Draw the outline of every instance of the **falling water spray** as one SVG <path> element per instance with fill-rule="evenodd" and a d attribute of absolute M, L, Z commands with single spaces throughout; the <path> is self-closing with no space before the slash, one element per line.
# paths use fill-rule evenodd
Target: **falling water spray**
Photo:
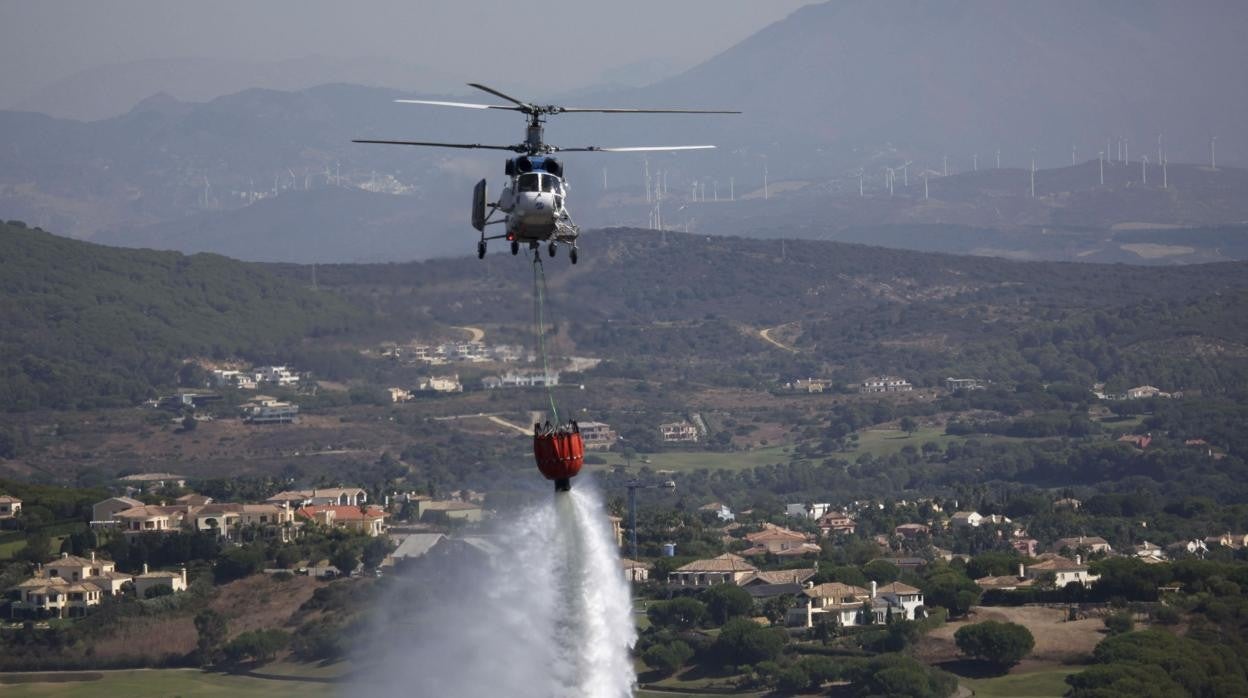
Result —
<path fill-rule="evenodd" d="M 621 572 L 616 544 L 598 493 L 585 483 L 497 524 L 498 534 L 444 547 L 451 553 L 443 557 L 432 551 L 419 560 L 414 574 L 400 576 L 378 623 L 385 628 L 377 642 L 381 664 L 368 673 L 381 679 L 387 688 L 413 695 L 437 695 L 452 698 L 495 695 L 549 697 L 623 698 L 632 694 L 636 682 L 630 652 L 636 638 L 629 587 Z"/>

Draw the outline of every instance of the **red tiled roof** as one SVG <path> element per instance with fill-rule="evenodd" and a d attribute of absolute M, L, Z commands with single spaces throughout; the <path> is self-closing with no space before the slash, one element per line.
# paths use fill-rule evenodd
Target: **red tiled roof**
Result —
<path fill-rule="evenodd" d="M 378 519 L 386 517 L 383 510 L 371 508 L 363 511 L 357 506 L 325 505 L 316 505 L 299 508 L 296 514 L 308 519 L 315 519 L 318 514 L 328 511 L 333 511 L 335 521 L 360 521 L 368 519 Z"/>

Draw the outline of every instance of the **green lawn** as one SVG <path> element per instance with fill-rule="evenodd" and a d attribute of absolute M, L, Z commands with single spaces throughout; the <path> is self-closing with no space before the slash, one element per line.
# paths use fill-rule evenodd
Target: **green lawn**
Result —
<path fill-rule="evenodd" d="M 1064 695 L 1069 688 L 1065 681 L 1065 677 L 1079 670 L 1060 667 L 1041 671 L 1009 675 L 988 679 L 961 679 L 961 682 L 975 691 L 975 695 L 982 698 L 1058 698 Z"/>
<path fill-rule="evenodd" d="M 15 554 L 27 545 L 24 539 L 5 543 L 0 543 L 0 560 L 8 560 L 13 558 Z"/>
<path fill-rule="evenodd" d="M 3 687 L 0 691 L 6 698 L 24 698 L 28 696 L 56 696 L 60 698 L 109 698 L 113 696 L 182 697 L 229 695 L 233 698 L 312 698 L 336 695 L 340 687 L 329 683 L 292 680 L 280 680 L 216 674 L 190 669 L 168 669 L 164 670 L 134 670 L 95 672 L 59 672 L 52 675 L 58 678 L 70 678 L 76 675 L 93 680 L 55 682 L 9 683 L 22 675 L 0 675 Z"/>

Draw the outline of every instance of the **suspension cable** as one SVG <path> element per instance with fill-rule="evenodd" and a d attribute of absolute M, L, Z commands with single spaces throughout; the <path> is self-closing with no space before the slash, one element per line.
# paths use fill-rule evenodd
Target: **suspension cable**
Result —
<path fill-rule="evenodd" d="M 551 384 L 545 340 L 544 311 L 546 291 L 546 280 L 540 254 L 540 247 L 533 249 L 534 289 L 534 322 L 538 349 L 541 357 L 543 372 L 543 383 L 545 387 L 555 425 L 559 424 L 558 412 Z"/>

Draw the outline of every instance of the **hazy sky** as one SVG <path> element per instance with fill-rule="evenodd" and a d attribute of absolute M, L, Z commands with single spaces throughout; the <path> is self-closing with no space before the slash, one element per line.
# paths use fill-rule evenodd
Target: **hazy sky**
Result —
<path fill-rule="evenodd" d="M 337 57 L 388 57 L 433 68 L 453 76 L 520 84 L 550 84 L 548 77 L 510 80 L 516 70 L 557 72 L 569 88 L 596 82 L 607 69 L 643 61 L 656 61 L 681 69 L 693 66 L 813 0 L 624 0 L 608 2 L 581 0 L 443 0 L 362 0 L 350 3 L 333 0 L 0 0 L 0 103 L 8 103 L 85 68 L 144 59 L 182 57 L 275 60 L 319 54 Z"/>

